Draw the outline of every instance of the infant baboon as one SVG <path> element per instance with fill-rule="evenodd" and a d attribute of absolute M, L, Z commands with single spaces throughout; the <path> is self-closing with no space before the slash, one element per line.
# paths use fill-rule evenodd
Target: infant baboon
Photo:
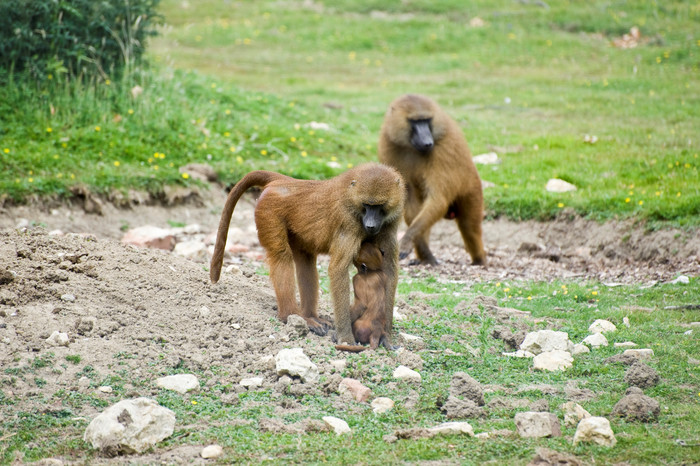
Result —
<path fill-rule="evenodd" d="M 414 247 L 420 262 L 435 265 L 437 261 L 429 249 L 428 242 L 431 227 L 442 218 L 455 219 L 473 264 L 485 266 L 486 258 L 482 240 L 483 199 L 482 186 L 468 146 L 460 127 L 432 100 L 424 96 L 407 94 L 392 102 L 386 114 L 381 131 L 378 148 L 380 161 L 397 169 L 404 178 L 407 186 L 407 196 L 404 215 L 408 228 L 399 245 L 400 258 L 405 258 Z"/>

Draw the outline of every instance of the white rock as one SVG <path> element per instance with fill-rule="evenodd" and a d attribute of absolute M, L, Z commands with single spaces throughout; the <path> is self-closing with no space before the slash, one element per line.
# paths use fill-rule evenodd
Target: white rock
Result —
<path fill-rule="evenodd" d="M 317 383 L 319 379 L 319 371 L 317 366 L 306 356 L 301 348 L 294 348 L 290 349 L 283 349 L 275 356 L 276 366 L 276 371 L 278 375 L 299 376 L 303 382 Z"/>
<path fill-rule="evenodd" d="M 200 456 L 205 459 L 211 459 L 220 457 L 223 453 L 223 448 L 218 445 L 214 444 L 206 447 L 201 450 Z"/>
<path fill-rule="evenodd" d="M 495 183 L 482 179 L 481 182 L 482 186 L 482 190 L 483 190 L 495 187 L 496 185 Z"/>
<path fill-rule="evenodd" d="M 264 379 L 263 377 L 252 377 L 248 378 L 243 379 L 238 383 L 242 386 L 249 388 L 254 388 L 262 386 Z"/>
<path fill-rule="evenodd" d="M 520 349 L 527 351 L 536 355 L 543 352 L 547 352 L 557 350 L 572 352 L 574 344 L 569 340 L 567 332 L 548 330 L 540 330 L 540 331 L 528 333 L 520 346 Z"/>
<path fill-rule="evenodd" d="M 399 332 L 399 336 L 404 340 L 407 342 L 422 342 L 423 340 L 421 337 L 401 332 Z"/>
<path fill-rule="evenodd" d="M 576 186 L 563 180 L 559 179 L 549 179 L 545 187 L 546 191 L 550 192 L 561 193 L 566 192 L 573 191 L 577 190 Z"/>
<path fill-rule="evenodd" d="M 630 322 L 628 317 L 626 316 L 624 317 L 623 318 L 623 325 L 624 325 L 629 328 L 630 326 Z"/>
<path fill-rule="evenodd" d="M 576 445 L 581 442 L 591 443 L 595 443 L 602 446 L 613 447 L 616 443 L 616 439 L 612 430 L 609 422 L 606 418 L 600 417 L 589 417 L 581 420 L 578 425 L 573 440 L 573 445 Z"/>
<path fill-rule="evenodd" d="M 173 253 L 180 256 L 191 259 L 204 259 L 208 258 L 207 246 L 201 241 L 191 240 L 177 243 L 173 249 Z"/>
<path fill-rule="evenodd" d="M 393 313 L 393 317 L 394 321 L 405 321 L 407 320 L 407 316 L 406 315 L 401 313 L 395 308 Z"/>
<path fill-rule="evenodd" d="M 339 360 L 334 360 L 330 361 L 331 366 L 333 367 L 336 372 L 341 372 L 345 369 L 347 365 L 347 361 L 345 359 L 341 359 Z"/>
<path fill-rule="evenodd" d="M 498 154 L 495 152 L 487 152 L 489 153 L 480 154 L 472 157 L 475 164 L 498 164 L 502 161 L 498 158 Z"/>
<path fill-rule="evenodd" d="M 267 356 L 263 356 L 256 361 L 253 366 L 254 369 L 262 371 L 274 371 L 276 368 L 276 361 L 274 356 L 270 355 L 265 355 Z"/>
<path fill-rule="evenodd" d="M 84 440 L 97 449 L 128 453 L 139 453 L 151 447 L 160 441 L 173 434 L 175 422 L 175 416 L 174 412 L 157 404 L 154 400 L 146 398 L 139 398 L 130 400 L 124 400 L 108 408 L 91 421 L 84 434 Z"/>
<path fill-rule="evenodd" d="M 330 125 L 326 123 L 321 122 L 311 121 L 307 126 L 315 130 L 323 130 L 327 131 L 330 130 Z"/>
<path fill-rule="evenodd" d="M 201 306 L 198 313 L 200 317 L 205 318 L 207 318 L 211 313 L 210 309 L 206 306 Z"/>
<path fill-rule="evenodd" d="M 465 434 L 469 436 L 474 436 L 473 427 L 467 422 L 446 422 L 434 427 L 427 429 L 432 433 L 436 435 L 446 435 Z"/>
<path fill-rule="evenodd" d="M 175 246 L 175 237 L 170 230 L 164 229 L 158 227 L 146 225 L 132 229 L 126 232 L 121 241 L 126 244 L 130 244 L 139 247 L 163 249 L 172 251 Z"/>
<path fill-rule="evenodd" d="M 346 421 L 333 416 L 325 416 L 321 419 L 329 426 L 330 426 L 337 435 L 340 435 L 352 432 L 348 425 Z"/>
<path fill-rule="evenodd" d="M 623 355 L 630 355 L 635 357 L 639 360 L 652 358 L 654 355 L 653 349 L 628 349 L 623 352 Z"/>
<path fill-rule="evenodd" d="M 689 284 L 690 282 L 689 277 L 688 277 L 684 275 L 681 275 L 669 283 L 674 284 Z"/>
<path fill-rule="evenodd" d="M 521 358 L 532 358 L 536 355 L 528 351 L 520 350 L 518 350 L 514 352 L 503 352 L 502 354 L 503 356 Z"/>
<path fill-rule="evenodd" d="M 48 338 L 46 341 L 49 345 L 54 346 L 65 346 L 65 347 L 69 346 L 70 341 L 67 333 L 63 333 L 58 331 L 54 331 Z"/>
<path fill-rule="evenodd" d="M 633 342 L 629 341 L 625 342 L 618 342 L 614 343 L 614 347 L 623 348 L 632 348 L 637 346 L 637 344 Z"/>
<path fill-rule="evenodd" d="M 616 326 L 612 323 L 606 320 L 601 319 L 597 319 L 590 325 L 588 331 L 593 334 L 598 333 L 602 333 L 616 331 Z"/>
<path fill-rule="evenodd" d="M 520 412 L 515 415 L 515 423 L 520 436 L 526 438 L 555 437 L 561 436 L 561 429 L 559 421 L 556 415 L 548 412 L 531 412 Z"/>
<path fill-rule="evenodd" d="M 199 382 L 196 376 L 189 374 L 177 374 L 175 375 L 167 376 L 156 379 L 156 385 L 161 388 L 175 391 L 182 394 L 192 390 L 195 390 L 199 388 Z"/>
<path fill-rule="evenodd" d="M 374 414 L 381 414 L 390 411 L 394 406 L 394 401 L 389 398 L 383 397 L 379 397 L 374 399 L 371 403 L 371 408 L 372 406 Z"/>
<path fill-rule="evenodd" d="M 419 373 L 403 365 L 399 365 L 393 372 L 393 377 L 400 380 L 412 381 L 421 382 L 422 378 Z"/>
<path fill-rule="evenodd" d="M 65 294 L 61 295 L 61 300 L 65 302 L 73 302 L 77 299 L 76 298 L 73 294 Z"/>
<path fill-rule="evenodd" d="M 553 371 L 564 370 L 572 367 L 573 358 L 569 352 L 561 350 L 555 350 L 541 353 L 533 358 L 533 368 L 536 370 L 544 370 Z"/>
<path fill-rule="evenodd" d="M 580 354 L 589 353 L 590 349 L 586 345 L 582 344 L 575 344 L 572 353 L 573 356 Z"/>
<path fill-rule="evenodd" d="M 110 386 L 99 386 L 97 390 L 103 393 L 112 393 L 113 391 L 112 387 Z"/>
<path fill-rule="evenodd" d="M 577 426 L 580 421 L 585 418 L 591 417 L 591 414 L 578 404 L 574 402 L 570 401 L 565 403 L 561 405 L 561 408 L 564 413 L 564 423 L 566 427 L 572 427 Z"/>
<path fill-rule="evenodd" d="M 190 224 L 186 226 L 182 229 L 185 234 L 191 235 L 203 233 L 204 231 L 201 225 L 197 224 Z"/>
<path fill-rule="evenodd" d="M 597 348 L 601 346 L 608 346 L 608 342 L 606 337 L 601 333 L 595 333 L 588 336 L 584 339 L 582 343 L 589 345 L 594 348 Z"/>

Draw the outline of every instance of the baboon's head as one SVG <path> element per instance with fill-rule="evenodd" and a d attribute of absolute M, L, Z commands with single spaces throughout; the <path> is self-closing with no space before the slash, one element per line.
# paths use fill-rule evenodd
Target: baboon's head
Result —
<path fill-rule="evenodd" d="M 383 253 L 376 245 L 366 242 L 362 244 L 354 263 L 357 268 L 359 273 L 363 274 L 369 272 L 382 270 Z"/>
<path fill-rule="evenodd" d="M 345 173 L 348 184 L 348 197 L 349 203 L 348 208 L 352 210 L 355 217 L 359 219 L 367 237 L 375 236 L 388 224 L 397 224 L 401 217 L 405 195 L 405 186 L 402 178 L 397 171 L 390 167 L 376 163 L 367 163 Z"/>
<path fill-rule="evenodd" d="M 425 96 L 413 94 L 406 94 L 392 102 L 385 116 L 382 132 L 391 141 L 398 146 L 410 147 L 423 154 L 429 154 L 444 134 L 444 116 L 438 105 L 432 100 Z"/>

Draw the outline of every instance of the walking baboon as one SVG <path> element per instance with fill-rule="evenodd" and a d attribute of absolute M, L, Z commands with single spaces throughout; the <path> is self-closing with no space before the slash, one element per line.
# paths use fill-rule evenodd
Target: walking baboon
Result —
<path fill-rule="evenodd" d="M 456 122 L 450 117 L 432 100 L 424 96 L 407 94 L 392 102 L 385 116 L 381 130 L 378 148 L 380 161 L 397 169 L 404 178 L 407 188 L 404 216 L 408 229 L 399 244 L 400 258 L 406 257 L 414 246 L 419 262 L 433 265 L 438 263 L 428 246 L 430 229 L 441 218 L 455 219 L 461 233 L 465 246 L 475 265 L 485 265 L 486 257 L 482 240 L 483 196 L 481 182 L 462 131 Z"/>
<path fill-rule="evenodd" d="M 371 349 L 376 349 L 379 345 L 383 345 L 389 349 L 395 349 L 388 342 L 386 324 L 387 313 L 385 309 L 386 303 L 385 295 L 386 291 L 386 276 L 382 269 L 383 263 L 383 252 L 372 243 L 366 242 L 362 244 L 354 263 L 357 272 L 352 281 L 354 290 L 355 300 L 350 312 L 352 321 L 352 329 L 356 342 L 362 344 L 369 344 Z M 335 349 L 358 352 L 367 348 L 362 346 L 336 345 Z"/>
<path fill-rule="evenodd" d="M 405 187 L 402 178 L 393 168 L 376 163 L 367 163 L 326 181 L 298 180 L 275 172 L 253 171 L 244 176 L 229 193 L 221 217 L 213 256 L 211 262 L 210 278 L 215 284 L 219 279 L 231 216 L 238 200 L 247 189 L 254 186 L 263 188 L 255 209 L 255 218 L 260 244 L 266 249 L 271 278 L 278 304 L 278 318 L 285 323 L 289 315 L 296 314 L 304 318 L 312 331 L 323 336 L 327 332 L 331 324 L 317 315 L 319 281 L 316 266 L 317 254 L 330 254 L 328 270 L 338 342 L 354 344 L 350 311 L 350 286 L 349 269 L 363 241 L 370 241 L 386 253 L 382 269 L 386 276 L 385 304 L 387 336 L 391 330 L 393 306 L 398 274 L 398 250 L 396 236 L 404 201 Z M 296 300 L 296 281 L 299 285 L 300 307 Z"/>

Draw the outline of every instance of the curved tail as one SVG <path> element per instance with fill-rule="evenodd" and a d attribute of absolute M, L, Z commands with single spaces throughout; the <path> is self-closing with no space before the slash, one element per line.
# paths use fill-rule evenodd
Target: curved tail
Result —
<path fill-rule="evenodd" d="M 224 257 L 225 249 L 229 227 L 233 211 L 240 197 L 250 188 L 256 186 L 265 188 L 270 182 L 281 179 L 289 179 L 289 177 L 278 173 L 266 171 L 253 171 L 244 176 L 231 190 L 229 193 L 222 212 L 218 229 L 214 252 L 210 264 L 210 278 L 212 283 L 216 283 L 219 280 Z"/>

